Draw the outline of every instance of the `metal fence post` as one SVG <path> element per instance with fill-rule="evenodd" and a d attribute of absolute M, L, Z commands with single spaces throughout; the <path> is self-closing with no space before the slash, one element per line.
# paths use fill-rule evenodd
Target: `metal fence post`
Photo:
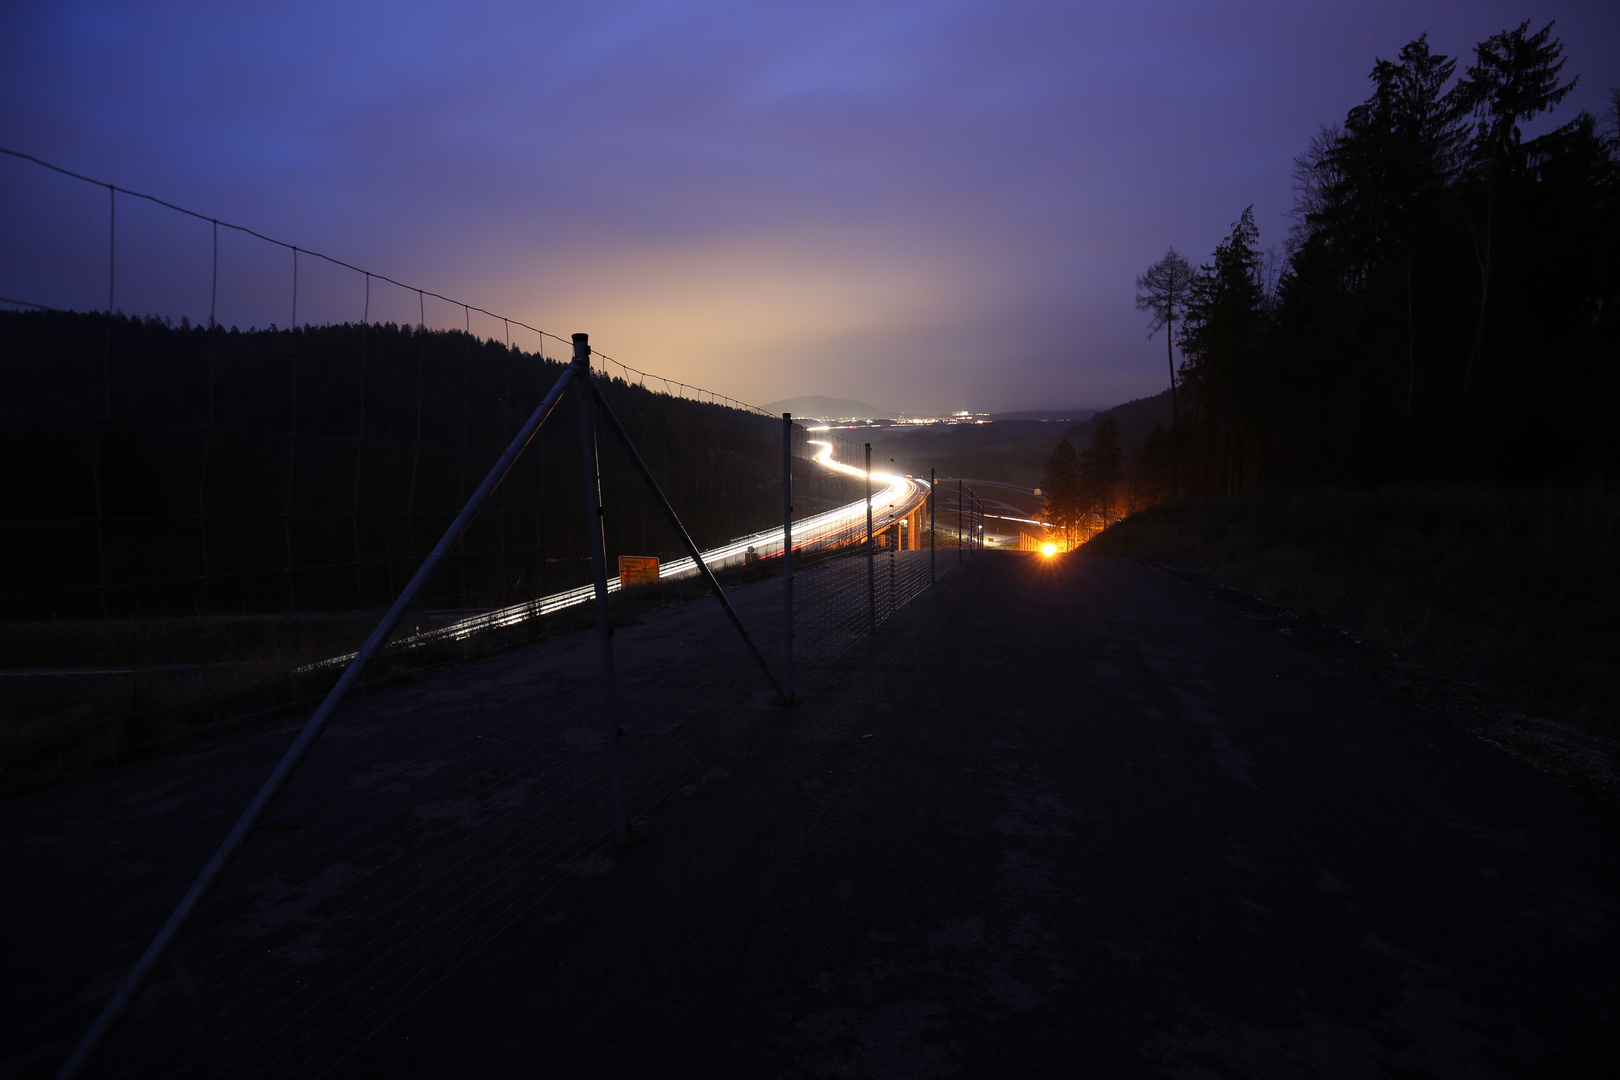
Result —
<path fill-rule="evenodd" d="M 627 839 L 627 825 L 617 758 L 618 720 L 612 642 L 612 629 L 608 598 L 602 496 L 591 397 L 590 349 L 587 334 L 573 334 L 574 355 L 573 362 L 579 387 L 576 394 L 587 524 L 595 599 L 599 648 L 599 662 L 605 718 L 607 763 L 616 839 L 622 843 Z"/>
<path fill-rule="evenodd" d="M 793 694 L 793 590 L 792 555 L 792 414 L 784 411 L 783 418 L 783 533 L 784 607 L 784 693 L 786 701 L 791 702 Z"/>
<path fill-rule="evenodd" d="M 871 443 L 865 443 L 865 478 L 867 575 L 869 607 L 869 629 L 875 632 L 876 624 L 874 548 L 871 470 Z"/>
<path fill-rule="evenodd" d="M 929 482 L 930 486 L 928 499 L 930 551 L 930 586 L 935 582 L 935 548 L 936 544 L 935 521 L 935 470 L 931 467 Z"/>

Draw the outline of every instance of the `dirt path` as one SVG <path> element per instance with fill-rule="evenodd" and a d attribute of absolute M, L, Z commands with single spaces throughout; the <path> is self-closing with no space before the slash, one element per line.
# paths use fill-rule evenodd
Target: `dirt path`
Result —
<path fill-rule="evenodd" d="M 394 1076 L 696 1076 L 712 1077 L 1602 1075 L 1616 1050 L 1620 826 L 1609 811 L 1186 584 L 1134 563 L 1076 555 L 1050 562 L 992 553 L 900 615 L 816 697 L 734 742 L 691 795 L 667 800 L 651 816 L 644 844 L 611 852 L 343 1063 L 343 1074 Z"/>

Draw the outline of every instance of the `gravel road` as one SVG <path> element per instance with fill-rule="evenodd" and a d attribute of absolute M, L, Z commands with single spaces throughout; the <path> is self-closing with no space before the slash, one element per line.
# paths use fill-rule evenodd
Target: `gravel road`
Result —
<path fill-rule="evenodd" d="M 654 809 L 642 843 L 612 851 L 343 1062 L 344 1074 L 392 1076 L 1015 1077 L 1042 1076 L 1609 1076 L 1616 1060 L 1620 825 L 1611 807 L 1569 790 L 1266 623 L 1148 566 L 1079 554 L 1053 560 L 991 553 L 901 613 L 807 702 L 763 719 L 724 752 L 701 784 Z"/>

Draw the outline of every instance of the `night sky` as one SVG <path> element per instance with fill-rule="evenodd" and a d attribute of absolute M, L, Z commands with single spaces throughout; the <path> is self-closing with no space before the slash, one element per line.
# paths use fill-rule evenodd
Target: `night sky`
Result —
<path fill-rule="evenodd" d="M 1146 340 L 1133 277 L 1173 244 L 1199 262 L 1251 202 L 1266 246 L 1285 241 L 1293 161 L 1315 131 L 1368 95 L 1371 65 L 1426 29 L 1436 50 L 1467 58 L 1477 40 L 1522 21 L 1555 19 L 1580 85 L 1551 121 L 1604 110 L 1608 87 L 1620 85 L 1620 3 L 948 3 L 753 3 L 403 4 L 174 4 L 10 3 L 0 21 L 0 144 L 567 334 L 585 329 L 602 350 L 633 364 L 758 402 L 818 392 L 911 411 L 1098 407 L 1163 389 L 1167 378 L 1162 339 Z M 0 159 L 0 295 L 81 309 L 106 305 L 105 193 Z M 119 200 L 120 309 L 207 316 L 209 227 Z M 221 321 L 286 324 L 288 255 L 231 238 L 221 241 Z M 362 283 L 302 262 L 299 321 L 359 318 Z M 379 287 L 371 317 L 415 322 L 417 297 Z M 461 326 L 462 311 L 434 305 L 428 323 Z"/>

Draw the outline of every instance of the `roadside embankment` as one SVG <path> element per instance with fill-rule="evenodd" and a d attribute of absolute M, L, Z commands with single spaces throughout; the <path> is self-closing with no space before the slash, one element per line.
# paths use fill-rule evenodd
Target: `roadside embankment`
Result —
<path fill-rule="evenodd" d="M 1620 688 L 1620 581 L 1612 566 L 1620 544 L 1620 497 L 1599 492 L 1389 489 L 1374 491 L 1321 490 L 1252 493 L 1163 504 L 1119 522 L 1089 542 L 1090 551 L 1129 556 L 1188 569 L 1354 634 L 1475 687 L 1575 721 L 1591 730 L 1614 735 Z"/>

